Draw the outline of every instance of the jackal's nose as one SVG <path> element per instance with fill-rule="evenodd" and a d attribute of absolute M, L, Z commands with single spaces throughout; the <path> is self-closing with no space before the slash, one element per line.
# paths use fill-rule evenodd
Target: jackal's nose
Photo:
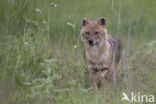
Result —
<path fill-rule="evenodd" d="M 93 45 L 93 40 L 88 40 L 88 43 L 91 45 Z"/>

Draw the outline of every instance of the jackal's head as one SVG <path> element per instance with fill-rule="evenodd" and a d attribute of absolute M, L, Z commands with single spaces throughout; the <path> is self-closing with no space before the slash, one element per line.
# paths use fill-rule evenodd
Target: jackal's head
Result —
<path fill-rule="evenodd" d="M 106 22 L 104 18 L 102 18 L 98 20 L 94 21 L 88 20 L 85 18 L 84 20 L 83 18 L 82 25 L 82 29 L 81 31 L 82 39 L 84 42 L 84 43 L 89 45 L 90 46 L 96 45 L 100 44 L 106 40 L 107 40 L 108 35 L 107 34 L 106 27 L 105 29 Z"/>

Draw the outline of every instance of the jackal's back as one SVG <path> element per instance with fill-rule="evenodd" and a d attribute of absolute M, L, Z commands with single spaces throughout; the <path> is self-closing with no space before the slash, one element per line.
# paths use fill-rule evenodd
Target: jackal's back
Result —
<path fill-rule="evenodd" d="M 115 63 L 116 65 L 119 64 L 120 60 L 121 60 L 122 50 L 122 46 L 121 41 L 117 38 L 119 37 L 114 36 L 109 34 L 108 36 L 108 40 L 111 46 L 111 48 L 113 52 L 115 55 L 114 59 L 115 57 Z"/>

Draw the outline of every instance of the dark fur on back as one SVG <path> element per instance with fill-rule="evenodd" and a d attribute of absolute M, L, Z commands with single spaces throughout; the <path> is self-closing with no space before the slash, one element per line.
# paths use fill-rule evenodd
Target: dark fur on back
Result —
<path fill-rule="evenodd" d="M 114 54 L 115 52 L 115 64 L 118 64 L 120 60 L 121 56 L 122 52 L 121 54 L 122 50 L 122 46 L 121 41 L 117 38 L 119 37 L 114 36 L 109 34 L 108 36 L 110 45 L 111 45 L 113 52 Z"/>

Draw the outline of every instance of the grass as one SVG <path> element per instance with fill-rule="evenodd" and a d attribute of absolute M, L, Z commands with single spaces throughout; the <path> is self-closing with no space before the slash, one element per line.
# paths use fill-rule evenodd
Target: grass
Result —
<path fill-rule="evenodd" d="M 75 60 L 74 37 L 79 37 L 81 26 L 81 20 L 85 17 L 92 19 L 98 19 L 101 17 L 105 17 L 107 21 L 107 29 L 109 33 L 112 33 L 110 5 L 110 0 L 77 0 L 52 0 L 54 1 L 47 0 L 43 2 L 43 0 L 11 0 L 2 0 L 0 6 L 0 80 L 0 104 L 122 104 L 128 104 L 128 102 L 122 102 L 121 100 L 123 91 L 127 93 L 127 89 L 136 93 L 148 94 L 152 94 L 156 96 L 156 75 L 156 64 L 155 66 L 156 58 L 156 38 L 155 34 L 156 32 L 155 28 L 156 26 L 155 21 L 156 13 L 155 6 L 156 2 L 151 0 L 151 1 L 144 0 L 140 1 L 132 0 L 121 0 L 121 23 L 119 33 L 118 35 L 123 43 L 124 51 L 128 52 L 128 29 L 130 26 L 130 49 L 129 62 L 130 72 L 125 74 L 130 75 L 130 79 L 124 79 L 123 74 L 125 73 L 121 69 L 120 76 L 121 80 L 120 83 L 120 87 L 115 97 L 112 84 L 107 81 L 103 80 L 103 87 L 97 95 L 91 93 L 91 89 L 89 83 L 85 81 L 85 73 L 87 70 L 83 58 L 83 54 L 82 42 L 78 43 L 77 52 L 78 58 Z M 114 15 L 114 33 L 117 33 L 118 13 L 118 0 L 114 0 L 114 7 L 113 11 Z M 57 4 L 57 8 L 50 7 L 51 1 Z M 71 26 L 67 25 L 67 21 L 75 25 L 74 30 Z M 36 12 L 36 7 L 40 9 L 41 13 Z M 125 86 L 127 82 L 129 86 Z"/>

